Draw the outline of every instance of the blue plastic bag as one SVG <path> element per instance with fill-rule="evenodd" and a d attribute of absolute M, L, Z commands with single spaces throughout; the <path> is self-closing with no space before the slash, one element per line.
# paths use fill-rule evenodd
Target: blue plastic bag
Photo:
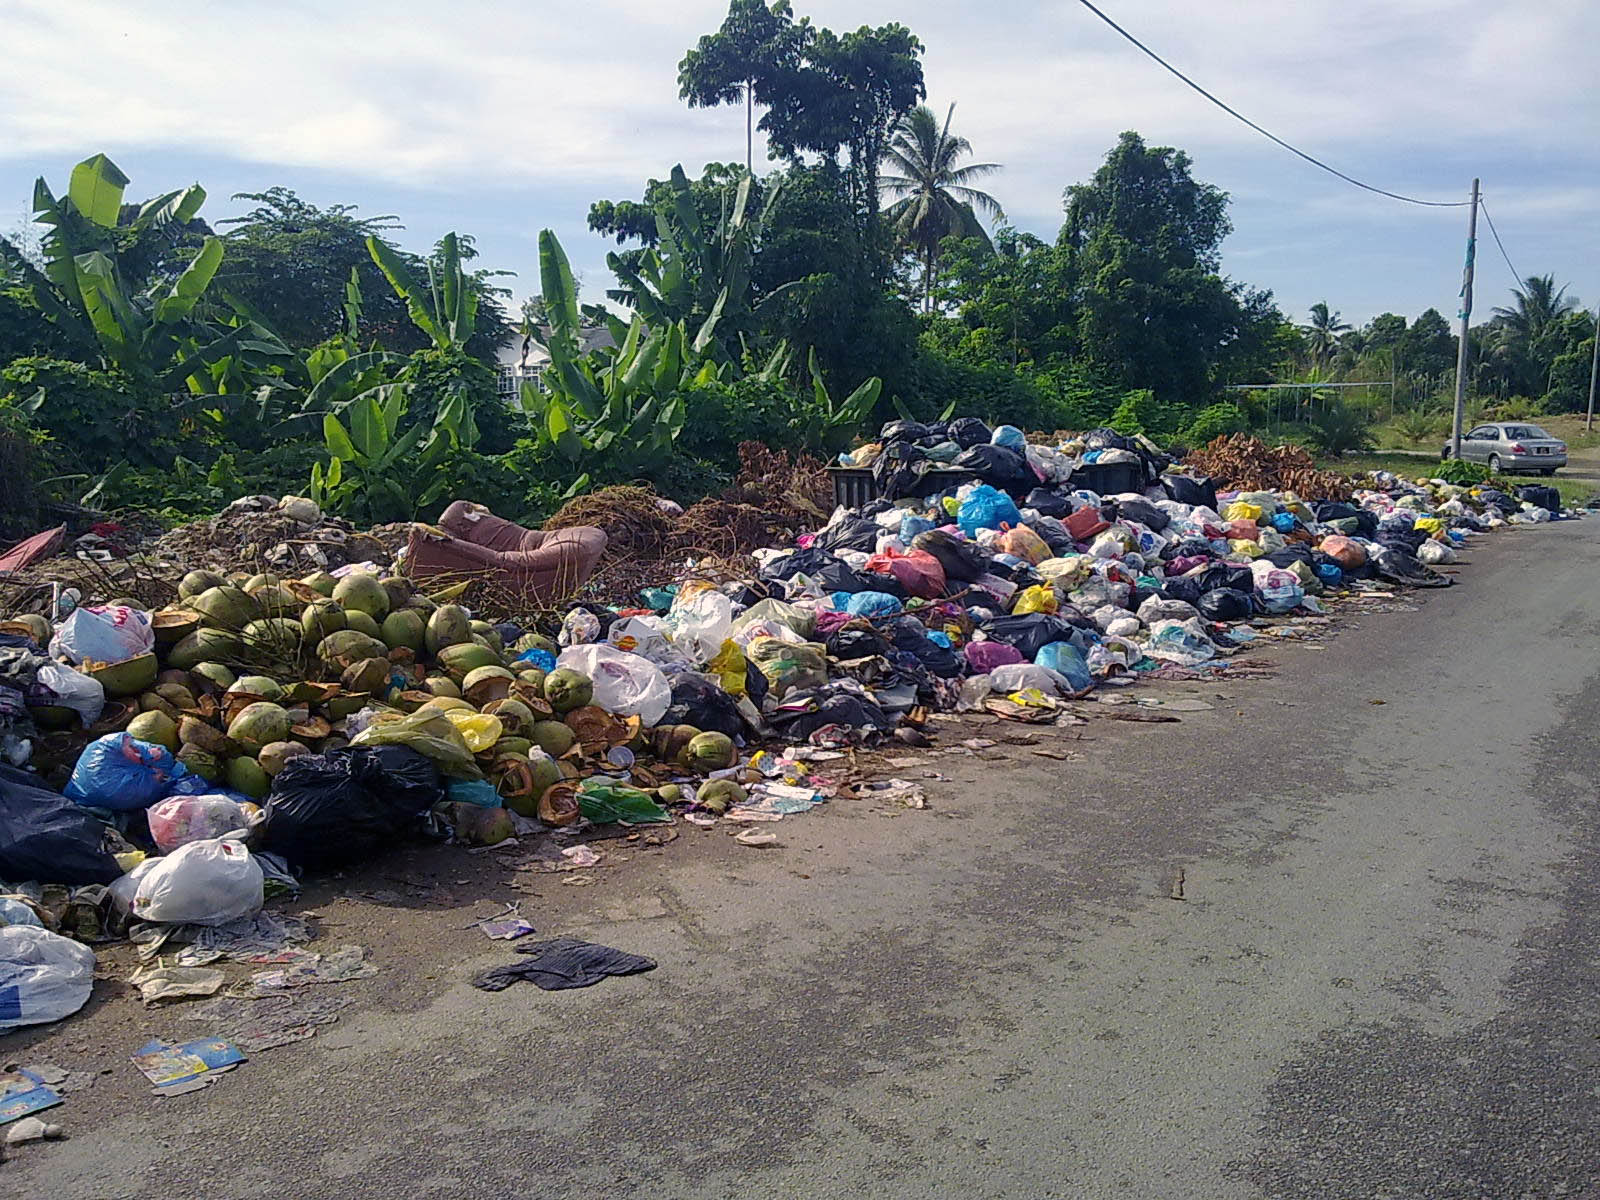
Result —
<path fill-rule="evenodd" d="M 886 593 L 874 591 L 863 591 L 849 595 L 843 610 L 853 615 L 860 616 L 880 616 L 891 615 L 903 611 L 903 604 L 898 598 Z"/>
<path fill-rule="evenodd" d="M 927 518 L 913 515 L 906 515 L 900 524 L 898 537 L 909 546 L 912 539 L 921 533 L 931 531 L 937 527 L 933 521 Z"/>
<path fill-rule="evenodd" d="M 1014 501 L 1004 493 L 987 484 L 980 484 L 961 501 L 958 511 L 958 525 L 968 537 L 975 537 L 980 529 L 997 529 L 1004 525 L 1021 525 L 1021 514 Z"/>
<path fill-rule="evenodd" d="M 450 801 L 470 804 L 485 808 L 502 808 L 502 799 L 493 784 L 481 779 L 477 780 L 450 779 L 447 785 L 447 793 Z"/>
<path fill-rule="evenodd" d="M 949 636 L 945 632 L 934 630 L 930 630 L 927 634 L 928 639 L 936 644 L 947 649 L 952 648 L 952 642 Z"/>
<path fill-rule="evenodd" d="M 1296 527 L 1296 517 L 1290 512 L 1279 512 L 1271 515 L 1269 519 L 1272 527 L 1281 533 L 1289 533 Z"/>
<path fill-rule="evenodd" d="M 1316 575 L 1325 586 L 1336 587 L 1343 585 L 1343 569 L 1334 563 L 1321 563 L 1316 568 Z"/>
<path fill-rule="evenodd" d="M 1026 441 L 1023 432 L 1017 427 L 1010 425 L 1000 425 L 993 430 L 991 437 L 991 444 L 998 445 L 1021 454 L 1026 453 Z"/>
<path fill-rule="evenodd" d="M 126 733 L 117 733 L 104 736 L 89 744 L 82 752 L 63 794 L 85 806 L 123 811 L 145 808 L 168 795 L 173 787 L 189 776 L 188 770 L 163 746 L 139 740 Z"/>
<path fill-rule="evenodd" d="M 543 670 L 548 672 L 555 670 L 556 656 L 547 650 L 536 648 L 524 652 L 515 660 L 519 664 L 526 664 L 527 668 Z"/>
<path fill-rule="evenodd" d="M 1081 692 L 1094 686 L 1094 682 L 1083 653 L 1069 642 L 1052 642 L 1042 647 L 1035 656 L 1035 664 L 1056 672 L 1065 678 L 1073 692 Z"/>

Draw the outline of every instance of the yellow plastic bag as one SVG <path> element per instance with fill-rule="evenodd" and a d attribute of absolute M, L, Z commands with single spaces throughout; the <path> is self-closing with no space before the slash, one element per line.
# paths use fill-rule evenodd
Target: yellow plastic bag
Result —
<path fill-rule="evenodd" d="M 1414 530 L 1427 532 L 1431 535 L 1436 535 L 1442 532 L 1444 528 L 1444 523 L 1440 518 L 1432 517 L 1418 517 L 1414 523 Z"/>
<path fill-rule="evenodd" d="M 1023 615 L 1035 613 L 1053 614 L 1057 612 L 1059 607 L 1059 600 L 1053 588 L 1045 585 L 1035 585 L 1024 589 L 1011 610 L 1013 615 Z"/>
<path fill-rule="evenodd" d="M 380 714 L 371 725 L 353 738 L 350 744 L 358 746 L 399 745 L 405 746 L 433 760 L 441 771 L 453 777 L 469 779 L 482 778 L 482 774 L 462 734 L 443 712 L 424 708 L 412 714 Z"/>
<path fill-rule="evenodd" d="M 725 640 L 719 652 L 708 662 L 706 671 L 726 693 L 737 697 L 746 695 L 746 658 L 742 649 L 733 640 Z"/>
<path fill-rule="evenodd" d="M 444 714 L 461 734 L 468 748 L 475 754 L 491 748 L 504 734 L 503 723 L 493 715 L 476 713 L 463 709 L 448 709 Z"/>
<path fill-rule="evenodd" d="M 1235 557 L 1241 557 L 1249 559 L 1254 559 L 1262 556 L 1265 552 L 1259 543 L 1251 540 L 1243 539 L 1231 539 L 1229 542 L 1230 554 Z"/>
<path fill-rule="evenodd" d="M 1225 520 L 1229 521 L 1240 520 L 1259 522 L 1263 514 L 1263 510 L 1260 506 L 1241 501 L 1234 501 L 1228 505 L 1223 515 Z"/>
<path fill-rule="evenodd" d="M 767 678 L 775 696 L 780 698 L 791 690 L 820 687 L 828 682 L 826 651 L 823 645 L 815 643 L 790 643 L 771 637 L 756 637 L 746 647 L 746 653 Z"/>

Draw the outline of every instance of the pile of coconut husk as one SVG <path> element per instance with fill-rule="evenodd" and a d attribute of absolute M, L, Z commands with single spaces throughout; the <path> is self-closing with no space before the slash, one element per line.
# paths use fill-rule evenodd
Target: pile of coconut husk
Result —
<path fill-rule="evenodd" d="M 1292 492 L 1302 500 L 1348 500 L 1354 490 L 1348 477 L 1335 472 L 1318 469 L 1312 456 L 1300 446 L 1285 445 L 1271 446 L 1254 437 L 1240 433 L 1225 437 L 1220 437 L 1187 455 L 1185 462 L 1229 489 L 1248 491 L 1269 490 Z"/>

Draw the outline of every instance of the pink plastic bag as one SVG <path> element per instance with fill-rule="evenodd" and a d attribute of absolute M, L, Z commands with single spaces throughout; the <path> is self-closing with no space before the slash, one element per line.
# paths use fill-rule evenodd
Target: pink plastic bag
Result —
<path fill-rule="evenodd" d="M 248 829 L 249 821 L 239 804 L 227 796 L 207 794 L 192 796 L 176 796 L 160 801 L 148 810 L 147 817 L 152 838 L 161 852 L 167 854 L 190 842 L 220 838 L 227 833 Z"/>
<path fill-rule="evenodd" d="M 890 575 L 897 580 L 909 595 L 925 598 L 936 598 L 943 595 L 946 589 L 946 579 L 944 570 L 938 559 L 926 551 L 916 549 L 903 553 L 890 549 L 870 557 L 864 567 L 868 571 Z"/>
<path fill-rule="evenodd" d="M 987 674 L 997 667 L 1026 661 L 1023 655 L 1014 647 L 1006 643 L 990 640 L 969 643 L 964 650 L 973 674 Z"/>

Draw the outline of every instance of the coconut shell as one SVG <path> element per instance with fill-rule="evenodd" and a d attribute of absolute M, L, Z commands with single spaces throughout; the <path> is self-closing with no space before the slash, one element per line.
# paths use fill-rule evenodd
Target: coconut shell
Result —
<path fill-rule="evenodd" d="M 386 658 L 372 657 L 357 662 L 346 668 L 341 677 L 341 685 L 346 692 L 358 692 L 379 693 L 387 689 L 390 678 L 390 664 Z"/>
<path fill-rule="evenodd" d="M 181 608 L 170 608 L 156 611 L 152 616 L 152 626 L 158 646 L 174 645 L 200 628 L 201 622 L 201 615 L 193 610 Z"/>
<path fill-rule="evenodd" d="M 195 744 L 186 744 L 181 746 L 176 757 L 190 772 L 212 783 L 222 783 L 225 779 L 224 760 Z"/>
<path fill-rule="evenodd" d="M 545 824 L 557 827 L 573 825 L 581 815 L 577 798 L 578 789 L 574 784 L 564 781 L 552 785 L 539 797 L 536 807 L 537 818 Z"/>
<path fill-rule="evenodd" d="M 180 720 L 178 730 L 180 742 L 186 745 L 194 745 L 206 752 L 224 758 L 238 753 L 238 749 L 224 733 L 196 717 L 185 715 Z"/>

